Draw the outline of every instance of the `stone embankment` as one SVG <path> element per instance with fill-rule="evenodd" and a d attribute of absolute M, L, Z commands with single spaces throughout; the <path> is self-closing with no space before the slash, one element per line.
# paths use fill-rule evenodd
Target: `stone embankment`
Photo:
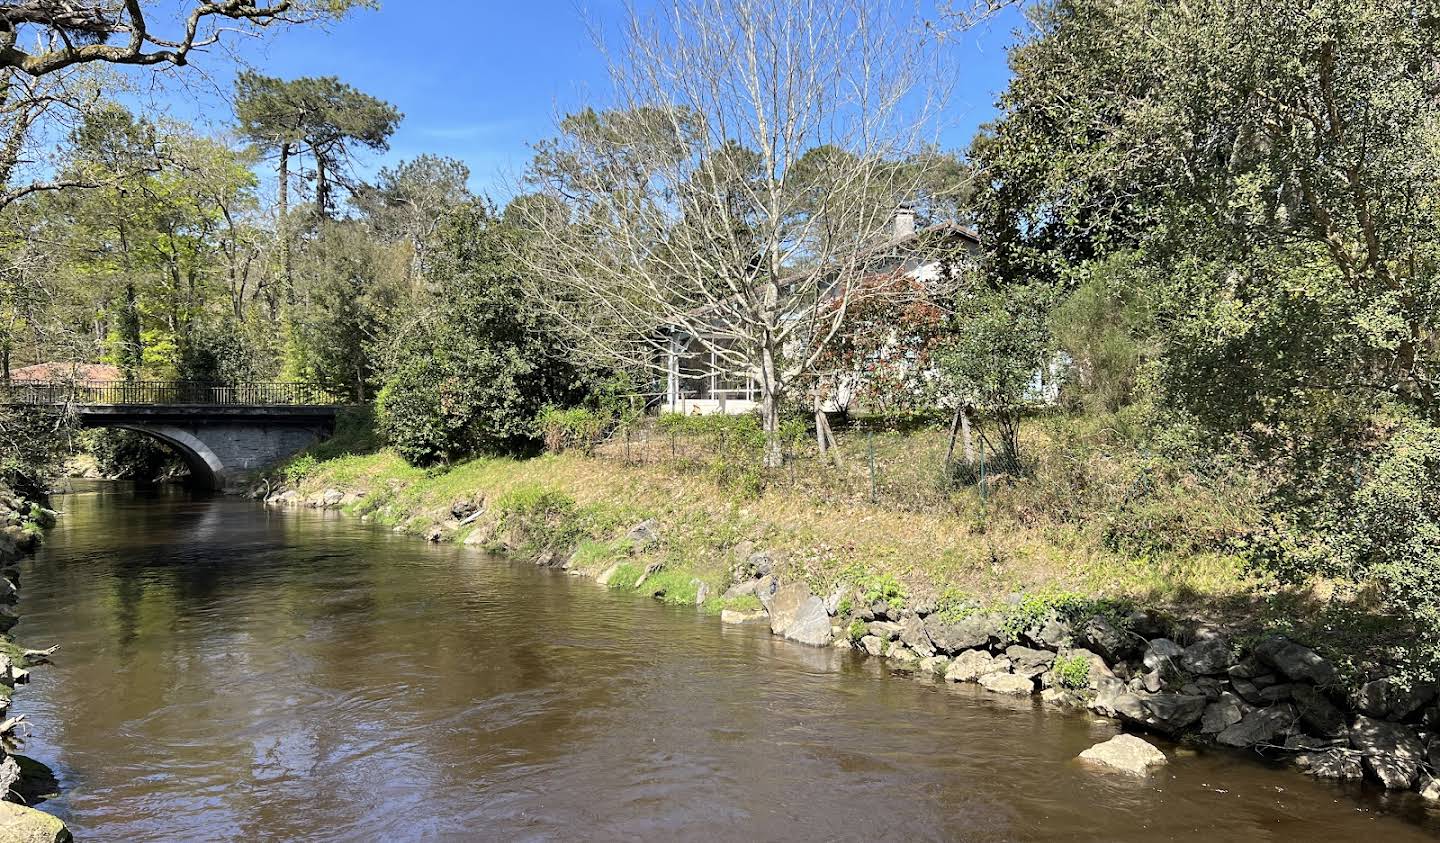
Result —
<path fill-rule="evenodd" d="M 1409 682 L 1380 666 L 1354 680 L 1342 677 L 1334 664 L 1309 647 L 1276 633 L 1245 637 L 1223 628 L 1146 611 L 1056 606 L 1014 595 L 1000 607 L 955 601 L 908 605 L 900 595 L 875 596 L 875 584 L 840 583 L 817 595 L 806 580 L 784 581 L 779 567 L 766 552 L 748 552 L 734 558 L 720 604 L 756 598 L 760 609 L 722 609 L 723 623 L 767 623 L 774 634 L 805 645 L 844 648 L 887 660 L 896 672 L 933 676 L 937 682 L 975 683 L 996 695 L 1037 696 L 1044 704 L 1088 711 L 1121 721 L 1133 730 L 1286 760 L 1308 775 L 1335 780 L 1370 780 L 1390 790 L 1412 790 L 1440 802 L 1440 685 Z M 431 541 L 453 539 L 503 550 L 520 547 L 499 534 L 499 522 L 468 532 L 458 529 L 487 514 L 474 502 L 450 508 L 451 523 L 433 524 L 421 533 Z M 1135 737 L 1095 746 L 1081 757 L 1107 767 L 1139 774 L 1166 761 L 1162 752 Z M 631 558 L 598 569 L 578 565 L 572 548 L 547 547 L 533 554 L 535 562 L 608 583 Z M 335 509 L 357 501 L 364 494 L 329 489 L 306 500 L 291 491 L 268 496 L 267 503 Z M 634 526 L 622 538 L 632 555 L 660 542 L 660 526 L 652 520 Z M 663 562 L 648 563 L 638 584 L 661 572 Z M 694 602 L 706 603 L 707 593 L 701 588 Z"/>
<path fill-rule="evenodd" d="M 18 647 L 8 634 L 19 619 L 12 608 L 18 600 L 20 577 L 18 561 L 38 545 L 42 529 L 53 524 L 55 514 L 0 484 L 0 843 L 62 843 L 72 838 L 60 819 L 30 807 L 53 792 L 54 780 L 49 770 L 33 761 L 9 751 L 24 725 L 24 716 L 9 717 L 10 696 L 16 686 L 28 682 L 29 668 L 47 661 L 53 650 L 28 650 Z"/>

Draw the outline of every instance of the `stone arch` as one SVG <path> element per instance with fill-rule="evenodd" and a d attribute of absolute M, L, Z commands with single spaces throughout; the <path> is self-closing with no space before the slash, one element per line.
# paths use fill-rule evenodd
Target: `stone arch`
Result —
<path fill-rule="evenodd" d="M 204 441 L 188 431 L 172 425 L 144 424 L 116 424 L 111 426 L 144 434 L 156 439 L 171 447 L 180 457 L 190 471 L 193 483 L 206 489 L 219 490 L 224 488 L 225 467 L 220 459 Z"/>

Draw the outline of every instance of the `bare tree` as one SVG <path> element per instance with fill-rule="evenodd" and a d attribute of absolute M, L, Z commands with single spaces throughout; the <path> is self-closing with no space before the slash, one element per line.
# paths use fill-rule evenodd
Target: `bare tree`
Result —
<path fill-rule="evenodd" d="M 277 24 L 299 23 L 337 16 L 356 6 L 375 6 L 375 0 L 188 0 L 178 3 L 153 0 L 5 0 L 0 5 L 0 68 L 14 68 L 36 77 L 81 64 L 94 63 L 149 66 L 160 65 L 186 66 L 191 53 L 220 43 L 227 33 L 247 32 Z"/>
<path fill-rule="evenodd" d="M 759 390 L 768 466 L 781 464 L 780 415 L 786 392 L 809 380 L 826 345 L 845 324 L 850 292 L 895 237 L 895 211 L 924 181 L 928 145 L 944 95 L 936 55 L 915 17 L 897 14 L 894 5 L 852 0 L 675 0 L 650 17 L 631 10 L 623 46 L 612 58 L 613 108 L 571 115 L 560 122 L 560 137 L 539 145 L 526 184 L 539 195 L 514 204 L 509 214 L 535 234 L 521 257 L 582 351 L 607 364 L 667 370 L 677 343 L 700 352 L 699 373 L 754 378 Z"/>

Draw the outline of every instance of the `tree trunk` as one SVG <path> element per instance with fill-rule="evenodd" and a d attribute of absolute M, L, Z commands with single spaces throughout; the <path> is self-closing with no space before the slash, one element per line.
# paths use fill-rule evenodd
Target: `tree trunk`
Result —
<path fill-rule="evenodd" d="M 288 224 L 289 201 L 289 192 L 288 188 L 290 148 L 289 143 L 282 143 L 280 147 L 279 170 L 277 234 L 279 242 L 282 289 L 282 296 L 288 301 L 293 289 L 290 240 Z"/>
<path fill-rule="evenodd" d="M 764 437 L 764 450 L 763 465 L 767 468 L 781 468 L 785 462 L 780 432 L 780 385 L 777 380 L 777 363 L 776 356 L 768 338 L 762 345 L 762 426 Z"/>
<path fill-rule="evenodd" d="M 961 404 L 960 414 L 961 431 L 963 450 L 967 463 L 973 465 L 976 461 L 976 457 L 972 434 L 970 416 L 970 408 L 968 404 Z"/>

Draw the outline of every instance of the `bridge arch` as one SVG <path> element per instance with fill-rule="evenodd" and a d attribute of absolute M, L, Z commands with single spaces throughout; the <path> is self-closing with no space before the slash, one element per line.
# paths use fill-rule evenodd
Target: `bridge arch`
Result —
<path fill-rule="evenodd" d="M 210 446 L 197 436 L 181 428 L 170 425 L 136 424 L 115 424 L 110 426 L 147 435 L 169 446 L 181 459 L 190 471 L 192 484 L 206 489 L 219 490 L 226 487 L 226 468 L 219 457 Z"/>

